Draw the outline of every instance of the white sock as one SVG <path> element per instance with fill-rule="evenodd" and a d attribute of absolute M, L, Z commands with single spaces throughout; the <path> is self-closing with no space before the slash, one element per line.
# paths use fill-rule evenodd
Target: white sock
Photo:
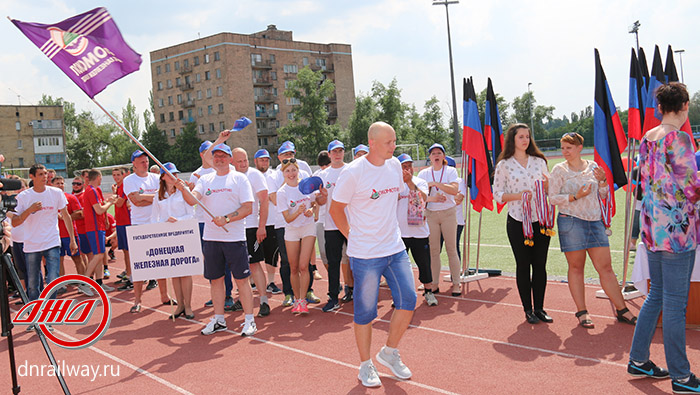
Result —
<path fill-rule="evenodd" d="M 394 353 L 397 349 L 396 348 L 392 348 L 388 346 L 385 345 L 383 348 L 383 352 L 390 355 Z"/>
<path fill-rule="evenodd" d="M 361 368 L 365 368 L 371 366 L 372 364 L 372 363 L 371 359 L 369 359 L 365 361 L 362 361 L 360 366 Z"/>
<path fill-rule="evenodd" d="M 218 322 L 222 324 L 225 324 L 225 319 L 223 314 L 215 314 L 215 317 Z"/>
<path fill-rule="evenodd" d="M 246 323 L 250 323 L 254 322 L 254 315 L 252 314 L 245 314 L 245 321 Z"/>
<path fill-rule="evenodd" d="M 633 364 L 638 367 L 644 365 L 644 363 L 633 361 L 632 362 Z"/>
<path fill-rule="evenodd" d="M 687 383 L 689 381 L 690 377 L 690 376 L 684 379 L 680 379 L 676 380 L 677 382 L 682 383 Z"/>
<path fill-rule="evenodd" d="M 264 303 L 268 303 L 268 297 L 265 295 L 264 295 L 260 297 L 260 300 L 261 304 Z"/>

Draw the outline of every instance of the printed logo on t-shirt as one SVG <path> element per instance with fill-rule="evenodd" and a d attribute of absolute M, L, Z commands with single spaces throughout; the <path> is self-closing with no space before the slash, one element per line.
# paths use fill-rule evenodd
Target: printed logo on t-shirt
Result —
<path fill-rule="evenodd" d="M 145 192 L 143 188 L 139 188 L 139 194 L 144 194 L 144 192 Z"/>
<path fill-rule="evenodd" d="M 331 187 L 335 186 L 335 183 L 332 184 L 331 182 L 327 182 L 326 187 L 324 188 L 328 189 L 333 188 Z"/>
<path fill-rule="evenodd" d="M 390 193 L 398 192 L 401 190 L 397 187 L 392 187 L 394 188 L 389 188 L 378 191 L 377 192 L 374 188 L 372 191 L 372 195 L 371 193 L 370 199 L 375 200 L 379 198 L 382 195 Z"/>
<path fill-rule="evenodd" d="M 290 202 L 289 206 L 293 208 L 294 206 L 295 208 L 296 204 L 295 202 L 290 200 Z"/>
<path fill-rule="evenodd" d="M 206 196 L 208 196 L 212 194 L 212 191 L 209 189 L 207 189 L 207 191 L 205 193 Z"/>

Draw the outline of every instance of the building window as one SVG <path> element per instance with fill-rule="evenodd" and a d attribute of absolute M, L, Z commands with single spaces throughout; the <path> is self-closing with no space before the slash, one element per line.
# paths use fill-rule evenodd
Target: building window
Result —
<path fill-rule="evenodd" d="M 181 79 L 182 78 L 178 77 L 176 79 L 176 85 L 177 87 L 181 86 Z"/>
<path fill-rule="evenodd" d="M 216 75 L 216 78 L 219 79 L 221 78 L 221 71 L 220 69 L 216 69 L 215 71 Z"/>
<path fill-rule="evenodd" d="M 223 96 L 223 87 L 219 86 L 218 88 L 217 86 L 217 96 Z"/>
<path fill-rule="evenodd" d="M 174 64 L 174 68 L 177 72 L 178 69 L 179 71 L 180 65 L 179 61 L 175 61 Z"/>
<path fill-rule="evenodd" d="M 188 92 L 186 98 L 187 96 L 187 100 L 188 102 L 192 100 L 191 94 L 192 93 Z"/>
<path fill-rule="evenodd" d="M 212 105 L 208 105 L 207 108 L 208 115 L 212 115 L 213 113 L 213 107 Z"/>
<path fill-rule="evenodd" d="M 221 120 L 219 127 L 220 131 L 226 130 L 225 129 L 225 123 L 222 121 Z"/>
<path fill-rule="evenodd" d="M 224 107 L 223 103 L 220 103 L 218 106 L 218 111 L 220 114 L 224 112 Z"/>
<path fill-rule="evenodd" d="M 156 69 L 156 74 L 159 75 L 161 74 L 161 66 L 157 66 Z"/>
<path fill-rule="evenodd" d="M 278 96 L 278 90 L 277 88 L 273 88 L 273 94 L 275 97 Z"/>
<path fill-rule="evenodd" d="M 298 71 L 297 65 L 284 65 L 283 68 L 285 73 L 297 73 Z"/>
<path fill-rule="evenodd" d="M 182 102 L 182 95 L 180 94 L 177 95 L 177 100 L 178 104 L 181 104 Z"/>
<path fill-rule="evenodd" d="M 17 140 L 17 149 L 23 149 L 23 141 L 20 139 L 21 140 Z"/>
<path fill-rule="evenodd" d="M 187 86 L 191 85 L 190 76 L 185 76 L 185 83 Z"/>
<path fill-rule="evenodd" d="M 290 80 L 289 82 L 289 80 L 285 80 L 284 85 L 285 83 L 285 89 L 288 89 L 289 87 Z"/>
<path fill-rule="evenodd" d="M 163 86 L 162 82 L 159 81 L 157 84 L 158 90 L 159 91 L 163 90 Z"/>
<path fill-rule="evenodd" d="M 201 76 L 198 72 L 196 75 L 195 73 L 195 82 L 201 82 Z"/>
<path fill-rule="evenodd" d="M 199 134 L 203 134 L 205 133 L 204 130 L 204 125 L 200 124 L 199 126 L 198 124 L 198 128 Z"/>
<path fill-rule="evenodd" d="M 169 78 L 166 82 L 166 84 L 167 88 L 171 88 L 173 87 L 172 82 Z"/>
<path fill-rule="evenodd" d="M 199 90 L 197 92 L 197 99 L 200 100 L 202 99 L 202 92 L 203 91 Z"/>
<path fill-rule="evenodd" d="M 179 110 L 178 113 L 178 120 L 182 120 L 184 118 L 184 114 L 182 110 Z"/>
<path fill-rule="evenodd" d="M 208 64 L 210 60 L 209 55 L 210 54 L 205 54 L 204 57 L 204 63 L 207 64 Z"/>
<path fill-rule="evenodd" d="M 160 115 L 160 122 L 163 123 L 165 122 L 165 115 L 166 114 L 162 113 Z"/>
<path fill-rule="evenodd" d="M 274 64 L 275 62 L 275 56 L 274 54 L 270 54 L 269 56 L 269 60 L 271 64 Z"/>
<path fill-rule="evenodd" d="M 174 112 L 169 112 L 169 121 L 174 121 Z"/>
<path fill-rule="evenodd" d="M 286 97 L 286 104 L 289 105 L 300 105 L 300 99 L 291 97 L 293 98 L 288 97 L 287 99 Z"/>
<path fill-rule="evenodd" d="M 158 102 L 159 107 L 163 107 L 164 105 L 164 99 L 160 98 L 159 97 Z"/>
<path fill-rule="evenodd" d="M 309 65 L 309 61 L 308 57 L 303 57 L 303 66 L 307 66 Z"/>
<path fill-rule="evenodd" d="M 179 134 L 183 134 L 184 132 L 184 127 L 180 127 L 179 132 Z"/>
<path fill-rule="evenodd" d="M 165 64 L 165 71 L 166 73 L 170 72 L 170 64 Z"/>
<path fill-rule="evenodd" d="M 289 112 L 287 115 L 287 119 L 291 121 L 292 120 L 294 120 L 294 114 L 293 112 Z"/>
<path fill-rule="evenodd" d="M 200 57 L 196 56 L 194 58 L 194 66 L 200 65 L 199 64 L 199 58 Z"/>
<path fill-rule="evenodd" d="M 173 128 L 174 129 L 170 129 L 170 137 L 174 137 L 176 136 L 175 133 L 175 129 Z"/>
<path fill-rule="evenodd" d="M 214 59 L 215 61 L 219 61 L 220 59 L 220 55 L 218 51 L 214 52 Z"/>
<path fill-rule="evenodd" d="M 210 72 L 211 71 L 206 71 L 205 74 L 205 80 L 209 80 L 211 79 Z"/>
<path fill-rule="evenodd" d="M 262 55 L 260 54 L 251 54 L 251 64 L 254 65 L 259 64 L 257 63 L 262 63 Z"/>
<path fill-rule="evenodd" d="M 189 67 L 189 59 L 185 59 L 183 62 L 183 65 L 185 69 Z"/>
<path fill-rule="evenodd" d="M 273 71 L 269 74 L 271 74 L 271 79 L 273 80 L 277 80 L 277 75 L 276 71 Z"/>
<path fill-rule="evenodd" d="M 211 88 L 207 88 L 206 93 L 206 98 L 211 98 L 212 96 L 212 92 Z"/>
<path fill-rule="evenodd" d="M 172 96 L 168 96 L 168 105 L 173 105 L 173 103 Z"/>
<path fill-rule="evenodd" d="M 209 132 L 215 132 L 215 127 L 214 123 L 209 123 Z"/>
<path fill-rule="evenodd" d="M 193 118 L 193 111 L 192 109 L 188 109 L 187 111 L 188 117 L 188 122 L 192 122 Z"/>
<path fill-rule="evenodd" d="M 203 110 L 200 106 L 198 109 L 198 116 L 201 117 L 203 116 Z"/>

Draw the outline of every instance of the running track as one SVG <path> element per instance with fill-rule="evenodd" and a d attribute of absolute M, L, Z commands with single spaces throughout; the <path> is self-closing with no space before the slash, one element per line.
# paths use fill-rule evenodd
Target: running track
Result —
<path fill-rule="evenodd" d="M 420 296 L 416 313 L 400 347 L 404 361 L 413 371 L 413 379 L 406 381 L 395 380 L 386 368 L 377 364 L 384 384 L 380 389 L 365 389 L 356 378 L 359 363 L 352 328 L 352 303 L 333 313 L 322 313 L 318 304 L 308 316 L 298 317 L 281 307 L 282 295 L 271 296 L 272 315 L 257 319 L 258 333 L 252 338 L 241 338 L 237 332 L 243 320 L 242 313 L 227 313 L 228 331 L 204 337 L 198 333 L 214 313 L 203 305 L 209 298 L 209 284 L 201 276 L 195 279 L 193 302 L 196 318 L 190 321 L 180 318 L 174 322 L 167 320 L 172 308 L 160 305 L 159 292 L 155 290 L 145 292 L 143 313 L 129 314 L 133 298 L 130 292 L 111 292 L 113 316 L 109 330 L 101 340 L 88 349 L 67 350 L 52 345 L 56 359 L 67 364 L 111 365 L 104 377 L 65 377 L 72 394 L 110 394 L 133 393 L 165 394 L 258 393 L 309 394 L 324 393 L 444 393 L 481 394 L 504 393 L 547 394 L 670 393 L 670 382 L 631 378 L 624 371 L 634 327 L 618 323 L 612 317 L 613 309 L 608 301 L 594 298 L 596 287 L 587 288 L 588 308 L 596 325 L 594 330 L 586 330 L 577 326 L 572 302 L 566 284 L 552 281 L 548 283 L 545 308 L 556 321 L 552 324 L 526 324 L 513 277 L 496 277 L 465 285 L 466 294 L 461 297 L 438 295 L 439 306 L 428 308 Z M 16 363 L 46 365 L 48 361 L 35 334 L 24 332 L 24 327 L 14 327 Z M 374 325 L 373 353 L 377 352 L 385 340 L 391 313 L 390 290 L 381 288 L 379 306 L 379 316 Z M 18 377 L 24 394 L 59 394 L 61 390 L 55 377 Z M 0 343 L 0 393 L 11 393 L 7 343 L 4 338 Z M 696 372 L 700 371 L 700 330 L 687 330 L 688 356 Z M 54 332 L 63 336 L 84 337 L 93 327 L 63 327 Z M 665 364 L 659 329 L 652 345 L 651 358 L 661 365 Z M 316 295 L 325 295 L 327 280 L 315 282 Z M 630 308 L 636 313 L 643 301 L 632 300 Z M 111 267 L 114 274 L 124 263 L 120 260 Z M 112 377 L 111 372 L 119 367 L 119 377 Z M 74 297 L 76 292 L 69 292 L 65 297 Z"/>

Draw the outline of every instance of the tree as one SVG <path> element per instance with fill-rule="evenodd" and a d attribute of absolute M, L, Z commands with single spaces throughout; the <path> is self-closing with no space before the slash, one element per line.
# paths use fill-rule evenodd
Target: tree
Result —
<path fill-rule="evenodd" d="M 499 94 L 495 92 L 496 100 L 500 116 L 501 122 L 507 122 L 510 116 L 509 111 L 509 105 L 505 98 Z M 484 123 L 485 105 L 487 93 L 487 88 L 484 88 L 477 96 L 477 104 L 479 113 L 479 117 L 483 126 Z M 502 125 L 502 129 L 505 131 L 508 125 Z"/>
<path fill-rule="evenodd" d="M 531 126 L 536 139 L 545 137 L 543 122 L 544 120 L 551 121 L 553 117 L 554 106 L 536 106 L 536 101 L 534 97 L 534 93 L 530 91 L 531 92 L 526 92 L 521 96 L 514 98 L 512 105 L 514 113 L 509 119 L 509 123 L 524 123 Z M 534 125 L 530 125 L 532 115 Z"/>
<path fill-rule="evenodd" d="M 201 164 L 201 160 L 198 153 L 198 148 L 202 142 L 197 135 L 196 124 L 192 122 L 187 124 L 182 133 L 176 137 L 175 144 L 171 147 L 168 155 L 180 171 L 185 172 L 195 171 Z M 160 157 L 156 156 L 156 157 L 163 162 Z"/>
<path fill-rule="evenodd" d="M 169 152 L 171 148 L 165 135 L 165 132 L 159 129 L 156 123 L 151 120 L 149 111 L 145 110 L 144 115 L 144 119 L 146 126 L 146 130 L 141 139 L 141 143 L 157 158 L 161 161 L 167 161 L 170 156 Z"/>
<path fill-rule="evenodd" d="M 401 91 L 398 87 L 398 83 L 395 77 L 387 87 L 378 81 L 373 81 L 372 92 L 372 96 L 377 104 L 377 116 L 375 121 L 382 121 L 387 123 L 393 127 L 396 133 L 397 140 L 400 142 L 410 141 L 413 134 L 406 121 L 406 114 L 409 106 L 401 101 Z"/>
<path fill-rule="evenodd" d="M 693 94 L 689 104 L 689 121 L 692 126 L 700 125 L 700 91 Z"/>
<path fill-rule="evenodd" d="M 278 134 L 282 140 L 290 140 L 296 145 L 298 154 L 308 159 L 315 158 L 317 153 L 327 148 L 327 144 L 335 137 L 332 133 L 338 133 L 338 128 L 331 128 L 328 124 L 328 111 L 326 107 L 326 100 L 334 94 L 335 86 L 331 80 L 323 78 L 321 71 L 314 72 L 307 66 L 300 70 L 296 80 L 290 81 L 289 86 L 284 93 L 287 98 L 299 104 L 294 107 L 294 120 L 288 125 L 278 130 Z"/>
<path fill-rule="evenodd" d="M 421 117 L 423 121 L 422 125 L 424 129 L 420 133 L 416 135 L 416 142 L 426 149 L 435 143 L 439 143 L 443 145 L 448 153 L 454 152 L 454 142 L 452 136 L 452 130 L 445 127 L 442 110 L 439 105 L 439 100 L 434 96 L 425 102 L 424 107 L 425 111 Z"/>
<path fill-rule="evenodd" d="M 376 103 L 372 97 L 360 95 L 356 97 L 355 108 L 348 122 L 347 141 L 344 142 L 350 147 L 354 147 L 360 144 L 367 144 L 367 133 L 370 126 L 378 117 L 379 113 Z"/>

